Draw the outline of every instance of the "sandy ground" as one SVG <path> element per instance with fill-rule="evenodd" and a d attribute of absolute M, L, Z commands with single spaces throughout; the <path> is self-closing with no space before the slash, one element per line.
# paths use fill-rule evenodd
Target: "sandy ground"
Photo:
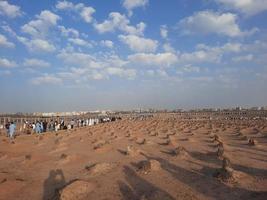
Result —
<path fill-rule="evenodd" d="M 4 200 L 73 199 L 140 199 L 144 200 L 187 199 L 267 199 L 267 122 L 256 121 L 184 121 L 176 119 L 168 115 L 163 115 L 144 120 L 124 120 L 73 130 L 69 132 L 47 133 L 41 136 L 31 135 L 18 136 L 12 145 L 5 136 L 0 136 L 0 199 Z"/>

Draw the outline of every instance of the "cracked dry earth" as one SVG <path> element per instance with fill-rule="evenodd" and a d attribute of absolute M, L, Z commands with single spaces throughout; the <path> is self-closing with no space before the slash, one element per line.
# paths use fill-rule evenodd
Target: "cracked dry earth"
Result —
<path fill-rule="evenodd" d="M 11 144 L 5 136 L 0 136 L 0 200 L 7 200 L 35 200 L 62 199 L 66 200 L 75 199 L 131 199 L 156 200 L 179 199 L 267 199 L 267 121 L 198 121 L 177 119 L 172 115 L 165 114 L 144 120 L 131 120 L 125 119 L 118 121 L 73 130 L 69 132 L 47 133 L 41 136 L 31 135 L 22 135 L 17 137 L 14 144 Z"/>

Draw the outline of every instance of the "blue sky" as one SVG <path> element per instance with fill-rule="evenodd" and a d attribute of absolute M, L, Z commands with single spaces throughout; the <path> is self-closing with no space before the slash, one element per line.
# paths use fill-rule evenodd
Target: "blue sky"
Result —
<path fill-rule="evenodd" d="M 213 107 L 255 106 L 267 106 L 267 0 L 170 0 L 166 1 L 154 0 L 119 0 L 57 1 L 11 0 L 0 2 L 0 112 L 30 112 L 117 109 L 152 108 L 186 108 Z"/>

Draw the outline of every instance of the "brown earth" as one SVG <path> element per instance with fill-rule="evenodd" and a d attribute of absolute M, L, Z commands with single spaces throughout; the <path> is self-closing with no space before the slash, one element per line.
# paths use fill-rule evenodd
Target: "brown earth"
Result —
<path fill-rule="evenodd" d="M 60 199 L 64 200 L 79 199 L 125 199 L 159 200 L 174 199 L 267 199 L 267 121 L 207 121 L 179 120 L 170 115 L 160 115 L 153 118 L 142 120 L 123 120 L 74 130 L 55 133 L 47 133 L 40 137 L 33 135 L 23 135 L 16 137 L 14 145 L 4 136 L 0 136 L 0 200 L 35 200 Z"/>

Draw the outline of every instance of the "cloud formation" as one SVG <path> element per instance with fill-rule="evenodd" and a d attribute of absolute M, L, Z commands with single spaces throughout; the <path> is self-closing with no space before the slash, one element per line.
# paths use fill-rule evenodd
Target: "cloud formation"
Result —
<path fill-rule="evenodd" d="M 120 40 L 122 42 L 128 46 L 132 51 L 139 52 L 155 52 L 157 49 L 158 45 L 158 41 L 146 38 L 141 37 L 134 35 L 119 35 L 118 37 Z"/>
<path fill-rule="evenodd" d="M 123 7 L 125 7 L 128 11 L 129 16 L 131 16 L 133 14 L 132 10 L 139 7 L 145 7 L 149 2 L 149 0 L 123 0 Z"/>
<path fill-rule="evenodd" d="M 0 67 L 5 68 L 12 68 L 17 66 L 17 63 L 15 61 L 9 60 L 5 58 L 0 58 Z"/>
<path fill-rule="evenodd" d="M 9 3 L 8 1 L 0 1 L 0 15 L 4 15 L 10 18 L 15 18 L 22 15 L 22 11 L 21 11 L 19 6 L 10 4 Z"/>
<path fill-rule="evenodd" d="M 32 58 L 26 58 L 23 63 L 23 66 L 35 68 L 38 67 L 36 68 L 41 67 L 50 67 L 50 63 L 40 59 Z"/>
<path fill-rule="evenodd" d="M 146 27 L 146 24 L 143 22 L 138 23 L 136 26 L 132 26 L 130 25 L 130 21 L 126 16 L 121 14 L 117 12 L 111 12 L 109 15 L 108 19 L 105 20 L 101 23 L 95 23 L 94 26 L 96 30 L 100 33 L 115 32 L 113 31 L 119 30 L 126 33 L 130 34 L 139 35 L 143 35 L 144 31 Z"/>
<path fill-rule="evenodd" d="M 226 8 L 235 10 L 240 12 L 246 15 L 250 16 L 255 15 L 267 10 L 267 1 L 265 0 L 217 0 L 217 2 L 223 4 L 225 7 Z"/>
<path fill-rule="evenodd" d="M 35 17 L 37 18 L 36 20 L 32 20 L 28 23 L 22 26 L 21 28 L 22 32 L 26 33 L 30 35 L 35 38 L 46 37 L 49 32 L 50 28 L 56 26 L 58 21 L 60 18 L 59 16 L 48 10 L 42 10 L 40 14 Z"/>
<path fill-rule="evenodd" d="M 237 15 L 232 13 L 221 13 L 210 11 L 199 11 L 201 12 L 197 12 L 193 15 L 185 18 L 181 20 L 178 24 L 178 26 L 184 30 L 181 31 L 185 34 L 203 34 L 205 35 L 213 33 L 220 35 L 223 35 L 231 37 L 238 37 L 243 36 L 250 35 L 256 32 L 258 30 L 254 28 L 248 31 L 242 31 L 237 23 Z"/>
<path fill-rule="evenodd" d="M 15 44 L 7 40 L 7 39 L 4 35 L 0 34 L 0 46 L 10 48 L 14 48 L 15 46 Z"/>
<path fill-rule="evenodd" d="M 93 20 L 93 16 L 91 16 L 95 13 L 95 9 L 94 8 L 89 6 L 86 6 L 82 3 L 74 4 L 71 2 L 67 1 L 63 0 L 65 1 L 58 1 L 56 5 L 56 7 L 59 11 L 60 10 L 72 11 L 80 15 L 81 18 L 87 23 L 91 23 Z"/>

